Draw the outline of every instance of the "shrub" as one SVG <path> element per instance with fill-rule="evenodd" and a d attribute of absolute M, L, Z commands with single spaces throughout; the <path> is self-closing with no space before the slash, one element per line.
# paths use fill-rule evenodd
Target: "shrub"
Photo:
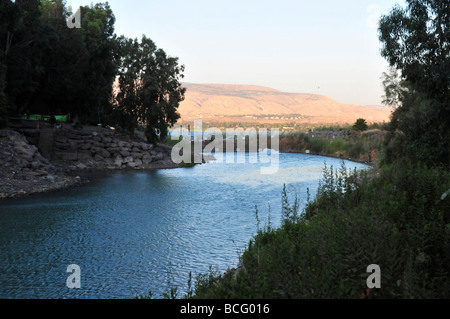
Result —
<path fill-rule="evenodd" d="M 239 270 L 220 274 L 210 274 L 197 282 L 195 298 L 424 298 L 449 298 L 450 284 L 448 270 L 450 262 L 450 198 L 442 195 L 450 188 L 450 173 L 422 166 L 402 165 L 386 167 L 382 171 L 354 172 L 350 174 L 343 165 L 338 171 L 325 167 L 317 198 L 306 206 L 304 214 L 293 221 L 287 213 L 282 227 L 276 230 L 268 229 L 259 231 L 242 256 Z M 382 289 L 368 290 L 366 283 L 367 278 L 366 267 L 371 264 L 380 264 L 382 275 Z M 293 207 L 288 205 L 283 192 L 283 207 Z"/>

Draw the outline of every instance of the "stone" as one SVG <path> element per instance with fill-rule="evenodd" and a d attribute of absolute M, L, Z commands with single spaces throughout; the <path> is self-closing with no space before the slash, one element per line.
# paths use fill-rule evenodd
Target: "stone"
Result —
<path fill-rule="evenodd" d="M 123 158 L 121 156 L 117 156 L 114 161 L 114 165 L 118 167 L 122 166 L 123 162 Z"/>
<path fill-rule="evenodd" d="M 134 162 L 134 161 L 133 157 L 129 156 L 127 157 L 122 161 L 126 164 L 133 162 Z"/>
<path fill-rule="evenodd" d="M 142 143 L 141 147 L 143 151 L 148 151 L 149 149 L 149 148 L 148 144 Z"/>
<path fill-rule="evenodd" d="M 106 159 L 105 158 L 97 154 L 98 155 L 95 155 L 94 159 L 96 159 L 94 160 L 98 162 L 102 162 Z"/>
<path fill-rule="evenodd" d="M 17 152 L 22 155 L 29 157 L 33 157 L 35 153 L 35 151 L 31 149 L 28 149 L 24 146 L 16 146 L 15 148 L 16 152 Z"/>
<path fill-rule="evenodd" d="M 143 158 L 143 154 L 139 152 L 135 152 L 131 153 L 131 156 L 136 159 L 141 159 Z"/>
<path fill-rule="evenodd" d="M 142 160 L 144 164 L 148 164 L 152 163 L 153 159 L 153 157 L 149 154 L 147 153 L 146 155 L 145 153 L 142 159 Z"/>
<path fill-rule="evenodd" d="M 91 149 L 92 146 L 90 146 L 92 145 L 87 143 L 82 145 L 79 147 L 83 150 L 87 150 Z"/>
<path fill-rule="evenodd" d="M 120 152 L 121 156 L 126 157 L 130 156 L 131 155 L 130 152 L 129 152 L 125 150 L 121 150 Z"/>
<path fill-rule="evenodd" d="M 35 173 L 39 176 L 47 176 L 48 174 L 48 172 L 43 170 L 35 170 Z"/>
<path fill-rule="evenodd" d="M 36 161 L 33 161 L 31 164 L 31 168 L 33 169 L 37 169 L 43 166 L 40 162 Z"/>
<path fill-rule="evenodd" d="M 123 148 L 130 148 L 131 146 L 131 144 L 127 142 L 123 141 L 120 141 L 116 144 L 118 144 L 118 147 Z"/>
<path fill-rule="evenodd" d="M 76 165 L 77 168 L 81 170 L 85 169 L 88 167 L 84 164 L 82 163 L 78 163 L 80 164 Z"/>
<path fill-rule="evenodd" d="M 138 159 L 135 159 L 134 162 L 136 165 L 137 166 L 142 166 L 143 164 L 142 160 Z"/>
<path fill-rule="evenodd" d="M 111 143 L 112 141 L 113 140 L 109 137 L 104 137 L 103 139 L 103 143 Z"/>
<path fill-rule="evenodd" d="M 129 162 L 128 164 L 127 162 L 127 166 L 131 168 L 135 168 L 137 165 L 137 164 L 133 162 Z"/>
<path fill-rule="evenodd" d="M 162 152 L 160 152 L 156 155 L 156 159 L 159 160 L 163 160 L 164 158 L 164 156 Z"/>
<path fill-rule="evenodd" d="M 98 149 L 96 153 L 98 154 L 96 155 L 99 155 L 105 158 L 110 158 L 111 156 L 110 152 L 109 152 L 105 149 L 102 148 Z"/>

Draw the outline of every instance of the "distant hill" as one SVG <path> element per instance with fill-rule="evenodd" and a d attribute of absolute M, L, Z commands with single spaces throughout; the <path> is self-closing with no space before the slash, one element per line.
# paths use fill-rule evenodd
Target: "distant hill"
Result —
<path fill-rule="evenodd" d="M 370 122 L 377 122 L 388 121 L 392 110 L 382 107 L 363 106 L 344 104 L 340 103 L 328 97 L 314 94 L 288 93 L 265 87 L 249 85 L 207 84 L 182 83 L 187 90 L 185 98 L 178 109 L 181 115 L 181 121 L 190 121 L 198 119 L 211 120 L 218 122 L 245 122 L 268 123 L 318 123 L 322 124 L 339 123 L 353 123 L 359 118 L 363 118 Z"/>

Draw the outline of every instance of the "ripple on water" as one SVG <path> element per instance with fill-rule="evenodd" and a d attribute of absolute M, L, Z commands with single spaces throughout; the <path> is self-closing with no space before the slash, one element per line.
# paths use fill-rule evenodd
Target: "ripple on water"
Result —
<path fill-rule="evenodd" d="M 179 286 L 181 292 L 186 288 L 189 271 L 195 274 L 208 271 L 210 265 L 222 271 L 236 266 L 239 256 L 256 230 L 254 209 L 257 204 L 263 225 L 266 220 L 270 203 L 273 226 L 280 224 L 281 191 L 283 184 L 287 184 L 290 192 L 298 194 L 303 201 L 306 196 L 306 188 L 310 188 L 313 196 L 322 172 L 324 158 L 295 154 L 280 154 L 280 169 L 276 175 L 260 175 L 260 164 L 207 164 L 188 169 L 163 170 L 155 172 L 131 172 L 111 174 L 80 188 L 0 203 L 0 298 L 125 298 L 147 293 L 151 289 L 156 297 L 160 297 L 170 283 Z M 65 285 L 68 275 L 66 269 L 69 264 L 79 264 L 82 271 L 82 290 L 69 290 Z M 336 159 L 326 159 L 328 165 L 340 166 L 340 161 Z M 364 169 L 363 165 L 348 163 L 348 168 Z"/>

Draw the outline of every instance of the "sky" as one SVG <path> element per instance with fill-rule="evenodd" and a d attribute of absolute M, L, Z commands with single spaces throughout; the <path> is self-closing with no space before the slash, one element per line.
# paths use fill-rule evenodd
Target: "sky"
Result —
<path fill-rule="evenodd" d="M 404 0 L 326 0 L 320 1 L 304 0 L 128 0 L 110 0 L 109 3 L 116 17 L 116 34 L 133 38 L 140 37 L 145 34 L 171 56 L 178 57 L 180 64 L 186 65 L 183 81 L 193 83 L 245 84 L 266 86 L 286 92 L 322 94 L 343 103 L 362 105 L 381 105 L 383 90 L 380 77 L 387 70 L 388 64 L 380 55 L 381 45 L 378 38 L 377 23 L 380 16 L 389 13 L 396 3 L 404 6 Z M 90 5 L 93 0 L 67 0 L 67 5 L 77 8 L 81 5 Z"/>

